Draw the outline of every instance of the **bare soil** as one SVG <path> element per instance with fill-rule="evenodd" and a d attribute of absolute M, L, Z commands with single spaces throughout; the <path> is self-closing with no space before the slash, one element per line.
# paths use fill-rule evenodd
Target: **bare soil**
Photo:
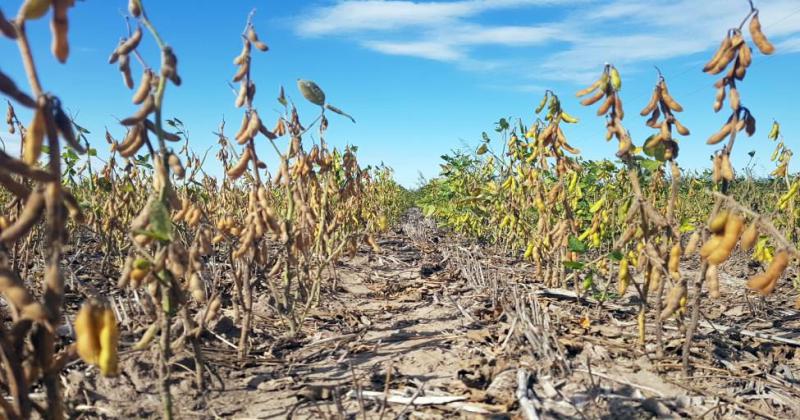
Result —
<path fill-rule="evenodd" d="M 648 318 L 648 346 L 637 345 L 635 294 L 600 304 L 591 293 L 577 295 L 574 290 L 547 289 L 532 277 L 533 267 L 505 254 L 468 244 L 439 230 L 413 211 L 401 227 L 380 239 L 381 253 L 365 250 L 338 265 L 336 289 L 306 318 L 303 337 L 287 338 L 265 302 L 255 303 L 256 321 L 249 358 L 240 364 L 233 344 L 239 339 L 231 306 L 203 338 L 203 352 L 212 373 L 201 390 L 194 383 L 193 359 L 187 349 L 178 349 L 172 360 L 176 418 L 306 419 L 343 418 L 391 419 L 396 418 L 524 418 L 518 396 L 520 373 L 528 380 L 521 385 L 539 418 L 800 418 L 800 314 L 791 307 L 791 282 L 785 279 L 774 296 L 765 299 L 747 293 L 742 282 L 757 268 L 741 263 L 728 263 L 721 274 L 722 299 L 704 299 L 700 327 L 691 352 L 692 369 L 688 378 L 683 376 L 680 362 L 685 325 L 674 319 L 665 322 L 662 358 L 656 358 L 655 321 Z M 78 361 L 64 373 L 65 392 L 74 418 L 148 418 L 161 416 L 155 364 L 157 357 L 155 346 L 150 351 L 122 354 L 122 376 L 108 380 Z M 684 275 L 694 278 L 697 261 L 683 268 Z M 132 343 L 136 336 L 123 337 Z"/>

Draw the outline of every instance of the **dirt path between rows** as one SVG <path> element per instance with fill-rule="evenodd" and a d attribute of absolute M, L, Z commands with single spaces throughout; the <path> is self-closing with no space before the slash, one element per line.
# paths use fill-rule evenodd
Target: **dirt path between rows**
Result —
<path fill-rule="evenodd" d="M 781 301 L 770 305 L 738 298 L 744 267 L 734 267 L 722 276 L 725 301 L 704 303 L 705 322 L 692 353 L 695 369 L 690 380 L 680 377 L 681 324 L 668 321 L 664 339 L 664 359 L 654 361 L 652 346 L 644 350 L 636 344 L 635 310 L 631 295 L 600 306 L 588 296 L 577 298 L 572 290 L 547 290 L 529 279 L 533 269 L 511 258 L 498 256 L 445 235 L 417 213 L 412 213 L 402 227 L 380 240 L 381 253 L 364 251 L 337 266 L 337 292 L 306 318 L 307 336 L 296 340 L 281 338 L 272 318 L 261 312 L 254 332 L 252 356 L 244 366 L 238 366 L 232 344 L 238 335 L 229 318 L 223 318 L 205 339 L 204 350 L 216 376 L 202 393 L 193 384 L 189 353 L 178 353 L 174 361 L 177 418 L 359 418 L 523 418 L 517 391 L 523 373 L 523 395 L 540 418 L 645 418 L 666 417 L 750 418 L 755 417 L 800 418 L 800 361 L 794 341 L 800 328 L 797 312 Z M 158 417 L 159 405 L 152 362 L 156 353 L 127 355 L 122 362 L 127 375 L 116 379 L 97 378 L 87 370 L 73 370 L 66 375 L 67 394 L 86 402 L 72 407 L 77 416 L 119 418 Z M 761 339 L 748 336 L 751 331 L 760 331 Z"/>

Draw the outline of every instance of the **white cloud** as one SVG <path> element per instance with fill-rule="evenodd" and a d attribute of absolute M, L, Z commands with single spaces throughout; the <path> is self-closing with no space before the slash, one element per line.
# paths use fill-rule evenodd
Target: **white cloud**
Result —
<path fill-rule="evenodd" d="M 442 43 L 434 41 L 404 42 L 396 42 L 366 41 L 363 45 L 368 48 L 385 54 L 394 55 L 401 55 L 417 57 L 439 61 L 458 61 L 466 57 L 452 45 L 447 43 Z"/>
<path fill-rule="evenodd" d="M 564 23 L 567 27 L 585 28 L 584 39 L 572 43 L 564 50 L 552 54 L 542 68 L 548 70 L 564 69 L 554 77 L 561 80 L 590 81 L 597 76 L 588 70 L 597 68 L 602 62 L 612 62 L 619 65 L 657 62 L 702 52 L 710 52 L 717 47 L 728 28 L 738 26 L 748 9 L 728 0 L 707 0 L 703 2 L 692 0 L 681 0 L 667 3 L 652 1 L 616 0 L 585 13 L 567 19 Z M 800 33 L 800 5 L 794 0 L 777 0 L 770 2 L 765 2 L 760 10 L 760 18 L 765 31 L 772 40 L 788 35 Z M 781 52 L 788 53 L 793 51 L 787 48 Z"/>
<path fill-rule="evenodd" d="M 350 33 L 371 30 L 392 30 L 416 27 L 434 27 L 477 15 L 487 11 L 534 5 L 549 5 L 576 2 L 568 0 L 467 0 L 444 2 L 431 2 L 384 0 L 343 0 L 333 5 L 317 9 L 308 17 L 300 19 L 298 30 L 301 35 L 315 36 Z"/>
<path fill-rule="evenodd" d="M 461 25 L 457 28 L 450 28 L 426 32 L 418 41 L 412 40 L 390 41 L 361 41 L 361 45 L 367 48 L 390 55 L 405 55 L 440 61 L 454 61 L 466 65 L 468 60 L 470 47 L 498 45 L 515 47 L 540 45 L 552 39 L 560 39 L 559 31 L 555 28 L 549 27 L 528 27 L 520 26 L 488 27 L 471 25 Z"/>
<path fill-rule="evenodd" d="M 800 52 L 800 37 L 791 38 L 787 39 L 780 43 L 777 47 L 778 50 L 786 52 Z"/>
<path fill-rule="evenodd" d="M 326 35 L 334 33 L 340 34 L 368 30 L 389 30 L 417 26 L 430 26 L 468 15 L 470 10 L 469 5 L 462 2 L 445 4 L 424 4 L 406 1 L 385 1 L 370 0 L 366 1 L 348 1 L 318 10 L 309 18 L 300 21 L 299 32 L 304 35 L 314 36 Z"/>
<path fill-rule="evenodd" d="M 620 65 L 651 63 L 713 50 L 730 27 L 737 26 L 748 10 L 746 3 L 727 0 L 678 0 L 670 2 L 659 0 L 469 0 L 429 2 L 389 0 L 338 0 L 334 5 L 319 8 L 298 22 L 297 31 L 304 36 L 343 36 L 364 47 L 384 54 L 408 56 L 453 63 L 462 68 L 482 70 L 509 67 L 509 55 L 518 62 L 520 57 L 536 57 L 534 64 L 520 67 L 537 69 L 538 78 L 584 82 L 592 79 L 600 65 L 608 61 Z M 800 4 L 795 0 L 773 0 L 759 5 L 762 24 L 767 35 L 777 43 L 780 53 L 800 52 L 800 40 L 796 38 L 782 39 L 800 34 Z M 538 20 L 530 25 L 505 25 L 480 22 L 480 15 L 490 11 L 532 8 L 537 12 L 553 11 L 549 6 L 569 7 L 566 13 L 530 13 Z M 488 51 L 485 47 L 515 48 L 519 50 L 498 59 L 501 53 Z"/>
<path fill-rule="evenodd" d="M 562 40 L 568 36 L 560 28 L 553 26 L 512 26 L 488 27 L 477 25 L 462 25 L 456 28 L 450 28 L 446 29 L 447 38 L 455 45 L 469 46 L 486 45 L 498 45 L 518 47 L 523 46 L 541 45 L 551 40 Z"/>

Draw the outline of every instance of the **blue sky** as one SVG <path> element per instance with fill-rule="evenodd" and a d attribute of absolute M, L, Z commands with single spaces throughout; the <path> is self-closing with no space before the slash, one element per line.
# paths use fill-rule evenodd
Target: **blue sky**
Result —
<path fill-rule="evenodd" d="M 207 0 L 144 1 L 150 17 L 177 54 L 184 85 L 168 90 L 164 115 L 178 117 L 187 124 L 194 149 L 201 152 L 216 144 L 214 132 L 224 116 L 231 134 L 241 117 L 228 83 L 235 70 L 231 60 L 241 50 L 239 36 L 248 11 L 257 8 L 254 22 L 262 40 L 270 44 L 271 52 L 255 55 L 253 76 L 259 88 L 255 103 L 263 119 L 271 125 L 278 116 L 277 93 L 282 84 L 308 123 L 315 116 L 316 108 L 302 99 L 294 86 L 297 77 L 316 81 L 326 92 L 330 102 L 355 116 L 357 125 L 332 114 L 328 141 L 335 145 L 357 144 L 362 164 L 385 163 L 395 169 L 397 179 L 406 186 L 415 186 L 420 172 L 428 178 L 438 174 L 440 155 L 454 148 L 477 145 L 482 131 L 489 131 L 500 117 L 521 117 L 529 122 L 545 88 L 559 93 L 566 109 L 582 120 L 566 129 L 567 138 L 590 159 L 612 157 L 617 145 L 604 142 L 604 121 L 579 105 L 574 92 L 596 80 L 604 62 L 614 63 L 623 74 L 623 95 L 628 116 L 624 122 L 638 145 L 650 132 L 637 112 L 647 103 L 655 80 L 654 64 L 663 69 L 672 93 L 687 111 L 678 118 L 692 130 L 692 136 L 682 139 L 679 163 L 686 168 L 706 168 L 713 149 L 704 142 L 728 117 L 712 111 L 715 79 L 699 71 L 729 27 L 736 26 L 749 9 L 745 0 L 645 0 L 465 0 L 431 1 L 327 0 L 323 1 L 239 0 L 222 2 Z M 124 132 L 115 121 L 136 110 L 115 66 L 105 62 L 125 29 L 123 16 L 126 0 L 79 0 L 70 15 L 72 53 L 66 65 L 58 64 L 49 53 L 49 18 L 31 22 L 28 27 L 45 89 L 57 93 L 79 122 L 92 131 L 91 142 L 102 152 L 108 148 L 103 139 L 104 126 L 118 137 Z M 753 110 L 760 124 L 756 136 L 737 141 L 733 164 L 741 168 L 748 159 L 746 153 L 755 149 L 758 171 L 772 170 L 769 156 L 774 146 L 765 136 L 773 118 L 781 121 L 790 148 L 800 133 L 796 95 L 800 65 L 800 2 L 796 0 L 755 0 L 765 31 L 779 49 L 770 58 L 757 54 L 746 79 L 740 86 L 744 104 Z M 1 69 L 24 85 L 24 77 L 15 44 L 3 38 L 0 42 Z M 146 38 L 142 50 L 150 64 L 156 65 L 159 58 L 152 39 Z M 7 15 L 14 15 L 21 1 L 6 1 L 0 6 Z M 0 135 L 14 151 L 13 139 L 2 126 Z M 214 161 L 207 164 L 209 173 L 221 173 Z M 142 69 L 133 63 L 135 79 Z M 269 153 L 268 145 L 262 144 L 262 155 Z"/>

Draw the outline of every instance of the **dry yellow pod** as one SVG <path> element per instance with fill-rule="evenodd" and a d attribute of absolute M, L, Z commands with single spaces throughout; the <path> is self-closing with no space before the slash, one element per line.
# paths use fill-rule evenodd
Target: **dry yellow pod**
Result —
<path fill-rule="evenodd" d="M 712 233 L 719 234 L 723 232 L 725 228 L 729 214 L 729 212 L 725 210 L 718 213 L 711 221 L 709 224 L 709 229 Z"/>
<path fill-rule="evenodd" d="M 718 266 L 710 263 L 706 271 L 706 279 L 708 287 L 710 297 L 716 299 L 720 297 L 719 281 Z"/>
<path fill-rule="evenodd" d="M 719 131 L 714 134 L 707 140 L 707 144 L 712 145 L 716 144 L 720 142 L 724 139 L 734 130 L 735 126 L 732 120 L 723 126 Z"/>
<path fill-rule="evenodd" d="M 132 347 L 132 350 L 141 350 L 146 349 L 153 340 L 155 338 L 155 334 L 161 329 L 158 323 L 153 323 L 148 328 L 137 343 Z"/>
<path fill-rule="evenodd" d="M 244 82 L 240 84 L 240 88 L 237 97 L 235 101 L 235 106 L 238 108 L 242 107 L 245 103 L 247 96 L 247 86 Z"/>
<path fill-rule="evenodd" d="M 251 158 L 251 151 L 249 147 L 245 149 L 238 162 L 227 171 L 227 175 L 233 180 L 237 179 L 243 175 Z"/>
<path fill-rule="evenodd" d="M 662 80 L 661 84 L 662 90 L 661 95 L 662 93 L 662 98 L 664 102 L 672 111 L 677 112 L 683 112 L 683 108 L 669 93 L 666 85 Z"/>
<path fill-rule="evenodd" d="M 118 148 L 118 151 L 121 157 L 126 158 L 130 158 L 135 154 L 145 145 L 147 137 L 146 129 L 139 129 L 134 134 L 132 129 L 131 132 L 136 136 L 131 138 L 131 142 L 126 146 L 124 148 L 121 144 Z"/>
<path fill-rule="evenodd" d="M 186 221 L 189 227 L 196 227 L 200 221 L 202 216 L 202 211 L 198 208 L 194 207 L 196 208 L 193 208 L 192 212 L 187 214 Z"/>
<path fill-rule="evenodd" d="M 733 87 L 731 87 L 729 91 L 729 103 L 733 111 L 738 111 L 741 104 L 740 96 L 737 88 Z"/>
<path fill-rule="evenodd" d="M 712 181 L 716 184 L 721 182 L 722 180 L 721 168 L 722 164 L 722 159 L 720 154 L 716 153 L 713 158 L 712 165 Z"/>
<path fill-rule="evenodd" d="M 22 311 L 22 309 L 29 305 L 33 304 L 33 299 L 29 292 L 21 283 L 11 285 L 11 286 L 4 288 L 3 293 L 8 302 L 12 303 L 14 307 Z"/>
<path fill-rule="evenodd" d="M 716 250 L 722 241 L 723 236 L 719 234 L 714 234 L 706 241 L 700 249 L 699 253 L 702 258 L 706 258 L 715 250 Z"/>
<path fill-rule="evenodd" d="M 758 234 L 757 225 L 754 220 L 747 228 L 742 235 L 740 243 L 741 249 L 744 251 L 748 251 L 752 249 L 756 242 L 758 238 Z"/>
<path fill-rule="evenodd" d="M 120 288 L 124 288 L 130 283 L 132 270 L 133 270 L 134 256 L 128 256 L 125 260 L 122 271 L 118 280 L 117 287 Z"/>
<path fill-rule="evenodd" d="M 729 258 L 733 249 L 738 241 L 743 229 L 743 218 L 732 213 L 728 218 L 723 236 L 717 248 L 712 251 L 707 258 L 707 261 L 711 264 L 720 264 Z"/>
<path fill-rule="evenodd" d="M 602 99 L 605 95 L 604 91 L 600 90 L 593 95 L 582 100 L 580 103 L 585 106 L 589 106 L 593 105 Z"/>
<path fill-rule="evenodd" d="M 23 159 L 27 164 L 32 165 L 36 163 L 42 151 L 42 148 L 46 131 L 46 126 L 43 113 L 40 108 L 37 107 L 32 121 L 25 135 L 25 140 L 23 154 Z"/>
<path fill-rule="evenodd" d="M 98 304 L 87 300 L 82 306 L 77 314 L 74 322 L 74 326 L 76 337 L 76 350 L 80 358 L 85 362 L 93 365 L 97 364 L 101 350 L 100 337 L 100 332 L 103 320 L 103 308 Z"/>
<path fill-rule="evenodd" d="M 369 245 L 370 245 L 374 253 L 375 252 L 380 252 L 381 250 L 380 246 L 371 234 L 367 234 L 366 236 L 365 234 L 365 242 Z"/>
<path fill-rule="evenodd" d="M 733 181 L 735 175 L 730 159 L 729 154 L 723 152 L 722 156 L 721 161 L 720 173 L 723 179 L 727 181 Z"/>
<path fill-rule="evenodd" d="M 137 105 L 138 105 L 145 101 L 149 97 L 151 90 L 151 85 L 153 78 L 153 72 L 149 69 L 145 69 L 141 78 L 139 86 L 135 92 L 132 98 L 132 102 Z"/>
<path fill-rule="evenodd" d="M 22 20 L 26 20 L 37 19 L 43 16 L 49 9 L 51 5 L 51 0 L 26 0 L 22 5 L 19 11 L 18 15 Z"/>
<path fill-rule="evenodd" d="M 648 289 L 650 291 L 656 291 L 660 288 L 662 279 L 662 267 L 658 265 L 652 265 L 647 281 L 649 282 Z"/>
<path fill-rule="evenodd" d="M 601 78 L 588 87 L 577 92 L 575 96 L 580 97 L 587 95 L 592 92 L 603 87 L 605 81 Z"/>
<path fill-rule="evenodd" d="M 701 238 L 700 231 L 695 231 L 690 237 L 687 243 L 685 250 L 685 255 L 691 255 L 697 251 L 697 247 Z"/>
<path fill-rule="evenodd" d="M 131 279 L 137 282 L 141 282 L 149 273 L 150 271 L 149 269 L 139 268 L 137 267 L 132 270 L 130 274 Z"/>
<path fill-rule="evenodd" d="M 762 31 L 758 12 L 756 12 L 750 22 L 749 28 L 753 41 L 762 53 L 766 55 L 770 55 L 774 53 L 775 48 L 769 41 Z"/>
<path fill-rule="evenodd" d="M 45 206 L 45 200 L 44 195 L 41 191 L 37 189 L 30 194 L 17 220 L 0 232 L 0 241 L 7 244 L 12 243 L 30 231 L 35 223 L 39 220 Z"/>
<path fill-rule="evenodd" d="M 597 113 L 598 116 L 602 116 L 606 114 L 614 103 L 614 97 L 617 95 L 609 95 L 602 105 L 598 108 Z"/>
<path fill-rule="evenodd" d="M 132 126 L 137 125 L 143 122 L 147 116 L 155 110 L 155 99 L 153 95 L 149 95 L 144 101 L 138 110 L 132 115 L 120 121 L 121 124 L 127 126 Z M 133 83 L 131 80 L 131 89 Z"/>
<path fill-rule="evenodd" d="M 269 48 L 264 42 L 260 41 L 256 33 L 252 27 L 250 27 L 246 34 L 248 40 L 251 41 L 256 48 L 263 52 L 267 51 Z"/>
<path fill-rule="evenodd" d="M 204 324 L 207 324 L 216 318 L 220 309 L 221 305 L 221 300 L 219 295 L 216 295 L 211 301 L 208 306 L 204 319 Z"/>
<path fill-rule="evenodd" d="M 773 292 L 777 284 L 778 279 L 788 266 L 789 260 L 789 253 L 785 250 L 781 250 L 776 254 L 764 273 L 758 274 L 748 280 L 748 287 L 764 295 L 768 295 Z"/>
<path fill-rule="evenodd" d="M 627 257 L 622 259 L 619 263 L 619 273 L 617 276 L 617 292 L 621 296 L 625 295 L 625 293 L 628 289 L 631 282 L 631 274 Z"/>
<path fill-rule="evenodd" d="M 661 312 L 660 317 L 662 321 L 666 319 L 676 312 L 679 309 L 682 297 L 686 294 L 686 287 L 681 282 L 672 287 L 667 296 L 665 300 L 665 305 Z"/>
<path fill-rule="evenodd" d="M 744 41 L 741 32 L 736 29 L 731 37 L 730 45 L 723 53 L 720 58 L 716 63 L 716 66 L 709 72 L 712 74 L 718 74 L 722 72 L 733 61 L 735 57 L 739 47 Z"/>
<path fill-rule="evenodd" d="M 183 220 L 192 207 L 188 200 L 189 199 L 184 198 L 181 203 L 181 207 L 172 217 L 172 222 L 179 222 Z"/>
<path fill-rule="evenodd" d="M 185 176 L 185 170 L 180 160 L 176 154 L 170 153 L 168 159 L 168 163 L 172 172 L 173 172 L 178 179 L 183 179 Z"/>
<path fill-rule="evenodd" d="M 703 69 L 704 73 L 716 68 L 719 62 L 731 46 L 731 36 L 726 36 L 723 40 L 720 46 L 713 56 L 706 64 Z"/>
<path fill-rule="evenodd" d="M 206 297 L 205 288 L 202 279 L 199 274 L 196 272 L 191 275 L 189 282 L 189 288 L 193 297 L 197 301 L 202 303 L 206 301 Z"/>
<path fill-rule="evenodd" d="M 51 20 L 52 44 L 52 52 L 59 62 L 63 63 L 67 60 L 69 53 L 69 46 L 67 37 L 68 33 L 68 29 L 67 10 L 71 2 L 70 0 L 53 0 L 53 16 Z"/>
<path fill-rule="evenodd" d="M 656 110 L 656 108 L 659 102 L 661 97 L 660 92 L 661 92 L 660 83 L 654 90 L 649 102 L 642 110 L 640 113 L 641 116 L 646 116 Z"/>
<path fill-rule="evenodd" d="M 137 27 L 133 33 L 128 39 L 123 42 L 119 44 L 116 50 L 117 54 L 121 55 L 127 55 L 131 53 L 135 48 L 137 48 L 142 38 L 143 34 L 141 26 L 137 26 Z"/>
<path fill-rule="evenodd" d="M 99 334 L 100 350 L 98 361 L 98 366 L 101 372 L 105 376 L 115 376 L 119 374 L 118 363 L 118 344 L 119 334 L 116 317 L 113 309 L 106 307 L 102 313 L 102 321 Z"/>
<path fill-rule="evenodd" d="M 683 136 L 687 136 L 690 134 L 690 130 L 682 124 L 676 119 L 672 122 L 674 122 L 675 127 L 679 134 Z"/>
<path fill-rule="evenodd" d="M 135 17 L 139 17 L 140 16 L 142 11 L 141 10 L 140 4 L 135 0 L 129 0 L 128 5 L 128 10 L 131 15 Z"/>
<path fill-rule="evenodd" d="M 672 278 L 677 281 L 680 280 L 679 266 L 682 253 L 681 247 L 679 243 L 677 243 L 670 249 L 670 257 L 668 261 L 668 270 Z"/>

